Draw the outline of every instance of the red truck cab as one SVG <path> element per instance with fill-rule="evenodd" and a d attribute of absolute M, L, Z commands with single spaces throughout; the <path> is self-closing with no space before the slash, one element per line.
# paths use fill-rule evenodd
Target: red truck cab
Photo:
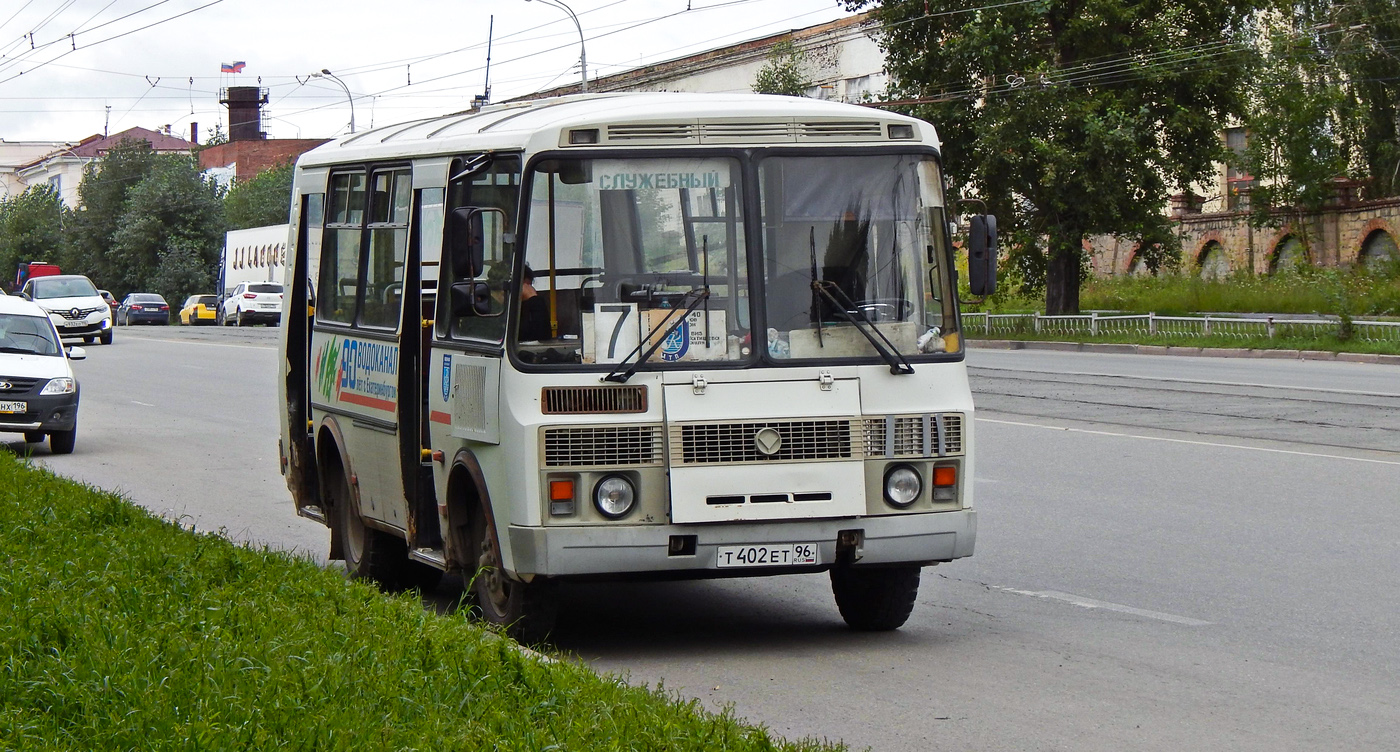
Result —
<path fill-rule="evenodd" d="M 62 273 L 58 265 L 45 262 L 21 262 L 18 267 L 14 289 L 19 290 L 29 278 L 34 277 L 58 275 Z"/>

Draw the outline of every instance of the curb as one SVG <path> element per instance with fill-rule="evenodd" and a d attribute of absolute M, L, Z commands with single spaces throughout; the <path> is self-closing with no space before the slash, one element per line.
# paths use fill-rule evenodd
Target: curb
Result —
<path fill-rule="evenodd" d="M 1212 348 L 1108 343 L 1092 343 L 1014 340 L 985 340 L 967 339 L 966 347 L 978 349 L 1017 350 L 1041 350 L 1111 354 L 1166 355 L 1205 357 L 1268 359 L 1287 359 L 1350 362 L 1400 366 L 1400 355 L 1280 349 Z"/>

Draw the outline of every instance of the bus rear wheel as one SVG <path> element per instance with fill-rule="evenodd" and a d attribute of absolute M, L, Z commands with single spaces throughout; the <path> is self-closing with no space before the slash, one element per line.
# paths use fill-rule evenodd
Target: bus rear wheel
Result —
<path fill-rule="evenodd" d="M 529 582 L 514 579 L 503 569 L 496 534 L 478 506 L 472 512 L 471 535 L 477 570 L 470 584 L 476 604 L 486 622 L 506 628 L 508 635 L 525 644 L 543 643 L 553 630 L 557 615 L 557 589 L 555 583 L 541 577 Z"/>
<path fill-rule="evenodd" d="M 416 586 L 428 590 L 436 586 L 440 573 L 429 583 L 427 577 L 418 577 L 417 566 L 407 558 L 407 546 L 403 539 L 368 526 L 358 512 L 343 473 L 336 472 L 328 479 L 333 500 L 336 525 L 347 572 L 352 578 L 372 580 L 387 590 L 399 590 Z"/>
<path fill-rule="evenodd" d="M 889 631 L 901 627 L 912 613 L 920 581 L 920 568 L 916 566 L 861 568 L 838 566 L 829 571 L 834 596 L 842 617 L 851 628 L 858 631 Z"/>

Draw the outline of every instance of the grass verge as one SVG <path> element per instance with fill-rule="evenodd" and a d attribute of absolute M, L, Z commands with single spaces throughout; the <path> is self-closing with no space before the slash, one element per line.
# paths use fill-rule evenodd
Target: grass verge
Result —
<path fill-rule="evenodd" d="M 568 662 L 542 662 L 459 616 L 428 614 L 414 596 L 393 597 L 283 553 L 237 546 L 215 535 L 194 533 L 157 519 L 115 495 L 77 485 L 0 451 L 0 750 L 352 749 L 635 750 L 832 750 L 844 747 L 814 741 L 786 742 L 726 714 L 715 715 L 656 689 L 630 687 Z"/>

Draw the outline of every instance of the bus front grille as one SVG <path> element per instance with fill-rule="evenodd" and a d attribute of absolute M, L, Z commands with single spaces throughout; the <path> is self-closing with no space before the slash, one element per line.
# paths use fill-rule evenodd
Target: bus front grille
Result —
<path fill-rule="evenodd" d="M 675 465 L 754 463 L 781 461 L 860 460 L 858 444 L 852 437 L 853 427 L 860 425 L 848 419 L 827 419 L 798 421 L 761 421 L 683 424 L 671 428 L 671 460 Z M 760 450 L 757 434 L 767 429 L 775 431 L 780 440 L 767 454 Z"/>
<path fill-rule="evenodd" d="M 927 457 L 963 454 L 963 415 L 955 413 L 920 415 L 895 415 L 864 418 L 864 448 L 867 458 L 894 457 Z"/>
<path fill-rule="evenodd" d="M 602 467 L 652 465 L 660 463 L 663 455 L 662 433 L 656 425 L 625 425 L 621 426 L 589 426 L 548 428 L 544 430 L 544 464 L 548 467 Z"/>

